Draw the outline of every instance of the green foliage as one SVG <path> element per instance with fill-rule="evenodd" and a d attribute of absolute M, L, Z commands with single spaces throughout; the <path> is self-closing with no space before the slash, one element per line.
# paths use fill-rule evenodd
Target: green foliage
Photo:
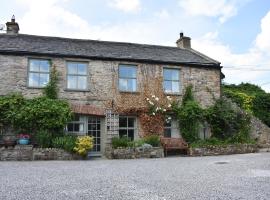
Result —
<path fill-rule="evenodd" d="M 128 142 L 128 147 L 136 147 L 134 148 L 138 147 L 141 147 L 144 143 L 145 145 L 145 141 L 143 139 L 140 139 L 136 140 Z"/>
<path fill-rule="evenodd" d="M 66 101 L 50 99 L 45 97 L 40 97 L 32 99 L 26 101 L 25 105 L 21 107 L 18 113 L 14 117 L 14 123 L 15 127 L 17 127 L 21 129 L 30 131 L 34 132 L 38 130 L 47 130 L 55 132 L 55 131 L 59 131 L 63 130 L 66 124 L 71 118 L 71 112 L 69 104 Z"/>
<path fill-rule="evenodd" d="M 38 131 L 34 136 L 34 139 L 36 143 L 37 143 L 39 147 L 44 148 L 48 148 L 52 147 L 52 143 L 53 135 L 52 133 L 47 131 L 41 130 L 42 131 Z"/>
<path fill-rule="evenodd" d="M 187 142 L 193 142 L 199 139 L 198 136 L 199 129 L 200 125 L 204 120 L 204 111 L 200 106 L 195 100 L 193 96 L 192 90 L 192 86 L 188 86 L 185 93 L 183 97 L 182 103 L 181 105 L 173 104 L 173 110 L 176 115 L 182 135 Z"/>
<path fill-rule="evenodd" d="M 131 141 L 130 140 L 128 137 L 123 137 L 117 138 L 119 137 L 115 137 L 113 138 L 112 139 L 112 147 L 115 149 L 120 148 L 124 148 L 128 147 Z"/>
<path fill-rule="evenodd" d="M 18 114 L 19 111 L 21 107 L 25 105 L 26 101 L 21 94 L 8 94 L 10 95 L 0 97 L 0 123 L 4 125 L 5 126 L 12 124 L 14 124 L 15 118 Z"/>
<path fill-rule="evenodd" d="M 253 101 L 253 112 L 256 117 L 257 117 L 270 127 L 270 94 L 268 93 L 261 93 L 256 95 Z"/>
<path fill-rule="evenodd" d="M 192 85 L 188 85 L 183 96 L 182 103 L 182 104 L 186 104 L 187 102 L 192 101 L 194 102 L 195 101 L 194 96 L 192 90 L 193 86 Z"/>
<path fill-rule="evenodd" d="M 157 147 L 160 146 L 160 137 L 157 135 L 149 135 L 151 136 L 147 136 L 143 138 L 144 143 L 146 143 L 152 145 L 153 147 Z"/>
<path fill-rule="evenodd" d="M 206 119 L 210 126 L 214 137 L 221 139 L 226 139 L 232 137 L 247 138 L 249 137 L 249 133 L 250 127 L 249 128 L 250 120 L 250 116 L 246 113 L 236 109 L 232 107 L 232 104 L 228 101 L 222 98 L 218 100 L 217 100 L 215 104 L 211 107 L 208 108 L 205 113 Z"/>
<path fill-rule="evenodd" d="M 50 73 L 50 78 L 49 82 L 45 87 L 43 91 L 44 94 L 47 98 L 52 99 L 57 99 L 58 95 L 58 88 L 57 84 L 59 79 L 58 77 L 58 73 L 55 66 L 53 66 Z"/>
<path fill-rule="evenodd" d="M 223 92 L 225 96 L 231 99 L 236 103 L 243 109 L 257 117 L 270 127 L 270 94 L 266 92 L 259 87 L 258 86 L 246 83 L 241 83 L 243 84 L 235 85 L 223 85 Z"/>
<path fill-rule="evenodd" d="M 13 94 L 1 97 L 0 98 L 0 123 L 4 125 L 15 127 L 19 131 L 24 131 L 32 133 L 41 130 L 46 130 L 54 132 L 58 132 L 63 130 L 66 124 L 71 118 L 71 110 L 69 105 L 66 101 L 54 99 L 50 99 L 45 97 L 40 97 L 32 99 L 25 99 L 22 95 L 16 94 Z"/>
<path fill-rule="evenodd" d="M 230 138 L 226 140 L 223 140 L 214 137 L 204 140 L 199 140 L 194 142 L 189 145 L 194 148 L 206 147 L 221 146 L 225 146 L 233 144 L 240 144 L 238 143 L 245 144 L 255 144 L 255 141 L 250 139 L 241 140 L 241 142 L 238 141 L 234 139 Z"/>
<path fill-rule="evenodd" d="M 75 136 L 70 135 L 66 135 L 61 137 L 56 137 L 52 139 L 52 147 L 56 148 L 60 148 L 65 150 L 69 152 L 73 152 L 76 145 L 77 137 Z"/>

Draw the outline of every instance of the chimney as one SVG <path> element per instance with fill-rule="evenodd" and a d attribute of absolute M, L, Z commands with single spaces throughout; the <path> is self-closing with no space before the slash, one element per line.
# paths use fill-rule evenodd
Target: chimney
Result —
<path fill-rule="evenodd" d="M 6 29 L 7 34 L 18 34 L 19 32 L 19 26 L 17 22 L 15 22 L 15 16 L 13 15 L 11 19 L 11 22 L 7 22 L 6 24 L 7 30 Z"/>
<path fill-rule="evenodd" d="M 191 47 L 191 38 L 189 37 L 184 36 L 183 32 L 180 33 L 180 38 L 176 41 L 177 47 L 181 48 L 185 48 L 190 49 Z"/>

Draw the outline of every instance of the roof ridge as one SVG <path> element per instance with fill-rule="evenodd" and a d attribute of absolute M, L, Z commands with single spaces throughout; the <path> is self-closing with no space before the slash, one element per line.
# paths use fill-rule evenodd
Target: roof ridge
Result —
<path fill-rule="evenodd" d="M 101 40 L 87 39 L 71 38 L 67 37 L 53 36 L 35 35 L 27 34 L 22 34 L 12 35 L 4 33 L 0 33 L 0 36 L 10 36 L 14 37 L 19 36 L 33 37 L 42 38 L 47 38 L 63 40 L 79 41 L 84 42 L 82 41 L 89 42 L 106 43 L 118 44 L 129 45 L 145 46 L 154 47 L 165 48 L 169 48 L 177 50 L 177 49 L 182 50 L 186 50 L 177 47 L 171 46 L 162 45 L 150 44 L 139 43 L 129 42 L 123 42 L 113 41 Z"/>

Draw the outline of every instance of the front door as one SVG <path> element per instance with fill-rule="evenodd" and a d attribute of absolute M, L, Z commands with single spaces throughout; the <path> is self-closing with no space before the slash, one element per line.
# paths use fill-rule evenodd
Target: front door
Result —
<path fill-rule="evenodd" d="M 87 134 L 94 137 L 94 145 L 93 149 L 91 153 L 96 154 L 100 154 L 101 148 L 101 122 L 100 118 L 92 116 L 89 116 L 88 119 L 88 127 Z"/>

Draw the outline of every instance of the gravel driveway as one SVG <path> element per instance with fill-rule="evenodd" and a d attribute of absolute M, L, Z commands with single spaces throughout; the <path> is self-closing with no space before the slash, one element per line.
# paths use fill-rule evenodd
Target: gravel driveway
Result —
<path fill-rule="evenodd" d="M 122 200 L 137 199 L 166 200 L 170 199 L 174 200 L 179 199 L 244 199 L 257 200 L 261 199 L 270 200 L 270 153 L 259 153 L 255 154 L 249 154 L 213 157 L 173 157 L 161 159 L 117 160 L 66 161 L 45 161 L 23 162 L 0 162 L 0 200 L 30 199 L 51 200 L 75 200 L 85 199 L 89 200 L 94 199 Z"/>

